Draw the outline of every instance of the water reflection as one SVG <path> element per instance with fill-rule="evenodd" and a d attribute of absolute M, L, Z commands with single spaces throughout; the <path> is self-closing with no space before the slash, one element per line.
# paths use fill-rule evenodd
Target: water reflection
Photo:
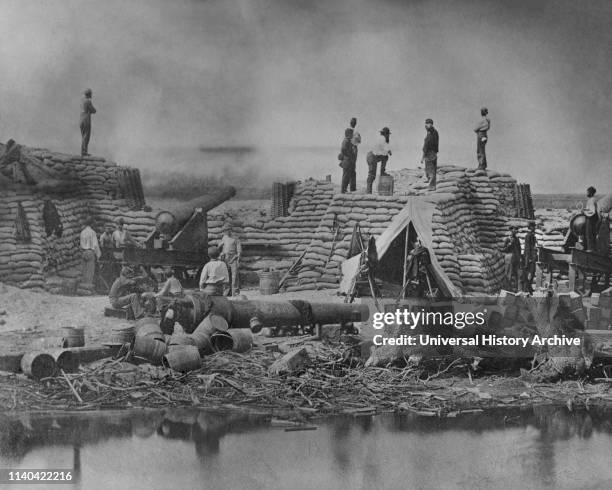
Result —
<path fill-rule="evenodd" d="M 384 482 L 393 488 L 409 474 L 409 486 L 430 487 L 434 481 L 439 486 L 487 485 L 502 476 L 519 470 L 523 484 L 530 486 L 572 486 L 579 483 L 606 484 L 612 481 L 612 471 L 607 463 L 594 461 L 600 466 L 588 470 L 589 452 L 609 454 L 612 444 L 612 411 L 570 411 L 565 407 L 542 406 L 531 409 L 463 414 L 453 418 L 420 417 L 414 414 L 328 418 L 316 421 L 320 429 L 309 432 L 283 432 L 272 425 L 268 415 L 188 410 L 76 413 L 61 413 L 43 416 L 30 414 L 0 416 L 0 467 L 16 467 L 60 448 L 72 448 L 72 458 L 67 464 L 73 468 L 76 480 L 85 483 L 93 470 L 91 462 L 104 466 L 96 451 L 103 447 L 116 453 L 128 465 L 125 473 L 130 474 L 130 460 L 136 458 L 133 448 L 138 448 L 139 465 L 149 465 L 148 471 L 161 473 L 163 464 L 155 459 L 161 451 L 170 466 L 178 464 L 179 449 L 181 462 L 188 471 L 174 475 L 177 486 L 191 487 L 193 475 L 223 484 L 230 477 L 234 486 L 255 484 L 274 487 L 290 476 L 301 475 L 302 483 L 322 484 L 330 478 L 342 487 L 378 488 Z M 192 450 L 191 456 L 181 448 L 190 446 Z"/>

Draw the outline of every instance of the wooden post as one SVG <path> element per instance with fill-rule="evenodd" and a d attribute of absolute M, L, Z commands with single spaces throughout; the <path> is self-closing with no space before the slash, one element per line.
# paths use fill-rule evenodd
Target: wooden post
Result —
<path fill-rule="evenodd" d="M 571 263 L 569 265 L 569 272 L 568 276 L 569 282 L 569 290 L 572 291 L 576 291 L 576 282 L 578 273 L 578 269 L 576 265 L 577 264 Z"/>
<path fill-rule="evenodd" d="M 409 236 L 409 226 L 406 226 L 405 233 L 405 241 L 404 256 L 403 273 L 402 294 L 402 298 L 405 298 L 406 293 L 407 273 L 408 258 Z"/>

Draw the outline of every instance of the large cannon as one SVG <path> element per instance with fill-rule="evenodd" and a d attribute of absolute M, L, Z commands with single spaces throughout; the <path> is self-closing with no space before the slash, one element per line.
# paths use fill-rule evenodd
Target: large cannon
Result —
<path fill-rule="evenodd" d="M 129 263 L 147 266 L 172 266 L 186 268 L 200 268 L 208 259 L 207 253 L 208 241 L 207 212 L 235 195 L 236 191 L 234 187 L 229 186 L 220 188 L 192 201 L 182 203 L 167 211 L 162 211 L 157 215 L 155 228 L 144 241 L 145 247 L 126 249 L 124 253 L 124 259 Z"/>
<path fill-rule="evenodd" d="M 176 206 L 172 209 L 158 213 L 156 219 L 155 229 L 147 239 L 154 246 L 154 239 L 162 237 L 167 240 L 168 248 L 176 250 L 206 250 L 208 242 L 208 235 L 206 215 L 208 211 L 235 196 L 236 191 L 234 187 L 229 186 L 220 188 L 199 198 Z"/>
<path fill-rule="evenodd" d="M 334 324 L 346 324 L 366 321 L 369 316 L 369 309 L 367 305 L 360 304 L 330 303 L 313 303 L 301 300 L 270 301 L 250 300 L 232 300 L 219 296 L 210 296 L 200 292 L 196 292 L 173 301 L 162 310 L 162 330 L 170 332 L 175 322 L 179 323 L 187 333 L 191 333 L 209 313 L 219 315 L 226 319 L 231 328 L 249 328 L 256 333 L 264 327 L 300 326 Z"/>

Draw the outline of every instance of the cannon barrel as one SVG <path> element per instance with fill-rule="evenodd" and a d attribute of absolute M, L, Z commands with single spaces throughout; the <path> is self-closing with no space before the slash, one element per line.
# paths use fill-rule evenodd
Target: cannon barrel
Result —
<path fill-rule="evenodd" d="M 264 327 L 292 326 L 316 324 L 342 324 L 367 321 L 369 314 L 369 309 L 367 305 L 360 304 L 330 303 L 315 303 L 299 300 L 271 301 L 251 300 L 241 300 L 231 301 L 224 297 L 210 296 L 199 293 L 193 293 L 177 301 L 175 307 L 180 309 L 175 317 L 186 332 L 192 332 L 209 313 L 221 315 L 227 320 L 231 328 L 251 328 L 255 333 Z"/>
<path fill-rule="evenodd" d="M 170 235 L 174 235 L 180 228 L 184 226 L 194 213 L 194 209 L 201 208 L 204 213 L 230 199 L 235 196 L 236 192 L 235 188 L 231 186 L 227 186 L 218 189 L 203 196 L 184 203 L 179 204 L 166 211 L 159 212 L 155 219 L 155 224 L 157 231 Z"/>

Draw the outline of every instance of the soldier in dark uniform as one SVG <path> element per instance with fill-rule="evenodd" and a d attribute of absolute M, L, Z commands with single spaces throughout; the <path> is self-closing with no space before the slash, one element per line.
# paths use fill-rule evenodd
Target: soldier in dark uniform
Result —
<path fill-rule="evenodd" d="M 521 258 L 521 248 L 520 241 L 517 235 L 517 226 L 510 226 L 510 236 L 507 237 L 504 243 L 502 250 L 505 255 L 505 271 L 506 287 L 513 291 L 518 290 L 518 283 L 520 275 L 519 271 Z"/>
<path fill-rule="evenodd" d="M 338 158 L 340 161 L 340 166 L 343 170 L 341 186 L 341 193 L 346 193 L 347 190 L 354 191 L 356 190 L 356 146 L 352 143 L 353 133 L 353 129 L 348 127 L 345 131 L 345 137 L 341 145 L 341 149 Z"/>
<path fill-rule="evenodd" d="M 535 235 L 535 222 L 531 221 L 528 226 L 528 231 L 524 239 L 523 271 L 523 285 L 522 290 L 526 292 L 533 293 L 532 283 L 535 276 L 535 268 L 537 260 L 537 241 Z"/>
<path fill-rule="evenodd" d="M 424 143 L 423 150 L 423 156 L 420 162 L 425 165 L 426 176 L 429 183 L 429 190 L 435 190 L 436 186 L 437 162 L 437 156 L 439 149 L 439 135 L 436 129 L 434 128 L 432 119 L 428 118 L 425 122 L 425 127 L 427 132 Z"/>
<path fill-rule="evenodd" d="M 81 102 L 80 127 L 82 137 L 81 156 L 89 156 L 88 150 L 88 146 L 91 134 L 91 114 L 97 113 L 92 103 L 92 90 L 88 88 L 84 92 L 84 96 Z"/>
<path fill-rule="evenodd" d="M 490 129 L 490 119 L 486 116 L 488 116 L 488 110 L 485 106 L 481 110 L 481 114 L 482 118 L 476 126 L 474 130 L 477 135 L 477 151 L 478 169 L 487 169 L 487 162 L 485 148 L 486 144 L 488 140 L 488 132 Z"/>

